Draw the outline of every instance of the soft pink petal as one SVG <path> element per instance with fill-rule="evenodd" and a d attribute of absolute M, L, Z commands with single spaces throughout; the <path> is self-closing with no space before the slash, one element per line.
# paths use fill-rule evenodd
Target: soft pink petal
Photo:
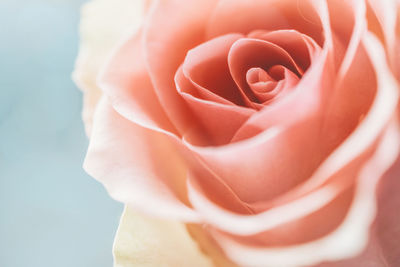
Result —
<path fill-rule="evenodd" d="M 284 49 L 293 59 L 296 63 L 301 68 L 303 72 L 308 69 L 313 59 L 318 55 L 317 51 L 321 50 L 320 49 L 319 45 L 311 38 L 294 30 L 276 30 L 278 31 L 265 32 L 261 32 L 254 37 L 273 43 Z"/>
<path fill-rule="evenodd" d="M 375 70 L 363 45 L 359 45 L 350 65 L 341 80 L 337 80 L 336 84 L 333 88 L 325 105 L 324 114 L 324 122 L 321 131 L 325 139 L 322 143 L 324 150 L 330 150 L 340 144 L 359 124 L 364 118 L 371 106 L 376 95 L 377 85 Z"/>
<path fill-rule="evenodd" d="M 397 43 L 396 36 L 396 28 L 398 20 L 397 19 L 399 7 L 400 5 L 398 1 L 394 0 L 368 0 L 368 2 L 371 6 L 376 16 L 382 27 L 384 36 L 388 51 L 390 56 L 394 56 L 396 41 Z"/>
<path fill-rule="evenodd" d="M 185 205 L 186 187 L 186 168 L 174 143 L 173 138 L 162 133 L 147 129 L 122 117 L 111 107 L 106 98 L 103 98 L 99 104 L 96 114 L 88 152 L 85 160 L 84 167 L 89 174 L 103 183 L 112 197 L 124 203 L 150 214 L 187 221 L 197 221 L 198 217 L 195 212 Z"/>
<path fill-rule="evenodd" d="M 115 49 L 113 54 L 107 63 L 99 77 L 99 87 L 110 97 L 113 107 L 122 115 L 128 119 L 144 127 L 156 130 L 166 131 L 172 133 L 176 131 L 163 110 L 154 91 L 143 60 L 143 52 L 141 44 L 141 33 L 131 35 L 128 39 L 122 41 L 120 45 Z"/>
<path fill-rule="evenodd" d="M 312 37 L 320 44 L 322 44 L 321 25 L 317 13 L 309 1 L 274 0 L 270 1 L 260 0 L 239 0 L 235 1 L 227 0 L 220 0 L 217 6 L 208 25 L 207 35 L 209 38 L 233 32 L 237 32 L 245 34 L 255 30 L 267 30 L 294 29 Z"/>
<path fill-rule="evenodd" d="M 331 11 L 332 13 L 331 17 L 334 19 L 333 26 L 335 28 L 335 22 L 340 25 L 344 24 L 343 21 L 349 21 L 354 20 L 354 25 L 350 37 L 346 37 L 348 44 L 345 54 L 341 63 L 338 75 L 340 80 L 347 72 L 350 67 L 355 56 L 358 50 L 359 45 L 361 41 L 361 37 L 367 28 L 366 15 L 367 9 L 366 5 L 364 1 L 356 0 L 351 0 L 350 3 L 352 7 L 352 13 L 349 19 L 347 20 L 341 17 L 343 13 L 344 8 L 340 6 L 336 9 L 338 14 L 340 13 L 340 16 L 335 14 L 335 13 Z M 344 36 L 349 36 L 349 29 L 346 28 Z M 341 26 L 347 28 L 353 23 L 347 23 L 347 25 Z"/>
<path fill-rule="evenodd" d="M 175 87 L 174 80 L 175 73 L 184 60 L 187 51 L 204 41 L 205 26 L 208 20 L 210 13 L 216 4 L 214 0 L 204 0 L 186 1 L 173 0 L 169 1 L 154 1 L 149 13 L 147 21 L 144 27 L 144 47 L 145 59 L 150 77 L 156 93 L 169 118 L 182 135 L 191 128 L 194 122 L 193 117 L 186 103 L 178 93 Z"/>
<path fill-rule="evenodd" d="M 368 245 L 361 254 L 353 258 L 334 262 L 326 262 L 317 266 L 320 267 L 344 267 L 363 266 L 367 267 L 388 266 L 398 266 L 400 263 L 400 248 L 399 244 L 400 236 L 400 218 L 398 214 L 398 208 L 400 205 L 400 195 L 398 192 L 400 185 L 399 172 L 400 174 L 400 158 L 396 162 L 393 166 L 385 175 L 381 180 L 377 192 L 378 209 L 375 221 L 371 228 Z"/>
<path fill-rule="evenodd" d="M 274 101 L 278 99 L 283 97 L 294 89 L 300 78 L 288 69 L 282 66 L 278 65 L 273 67 L 269 70 L 270 74 L 260 68 L 252 68 L 247 71 L 246 76 L 246 81 L 252 91 L 256 97 L 262 104 L 266 105 L 270 105 Z M 280 80 L 276 80 L 270 76 L 271 73 L 276 75 L 271 75 L 273 76 L 280 75 Z"/>
<path fill-rule="evenodd" d="M 272 43 L 263 40 L 250 38 L 241 38 L 233 44 L 229 52 L 228 59 L 229 69 L 233 79 L 243 93 L 247 105 L 251 107 L 254 106 L 253 102 L 257 102 L 257 98 L 253 91 L 250 88 L 246 80 L 246 74 L 249 69 L 257 67 L 267 70 L 277 65 L 281 65 L 289 69 L 294 73 L 298 75 L 302 75 L 302 70 L 298 67 L 296 63 L 286 51 L 280 47 Z"/>
<path fill-rule="evenodd" d="M 322 54 L 308 74 L 301 81 L 291 94 L 283 98 L 283 103 L 279 103 L 279 112 L 273 112 L 274 108 L 268 107 L 252 116 L 246 123 L 247 129 L 243 131 L 243 141 L 221 147 L 202 148 L 193 146 L 188 147 L 199 156 L 206 165 L 225 181 L 242 200 L 249 203 L 270 199 L 288 190 L 309 176 L 322 158 L 318 153 L 316 140 L 318 140 L 319 128 L 315 125 L 317 121 L 315 115 L 320 107 L 319 92 L 321 85 L 321 79 L 330 78 L 322 75 L 325 65 L 325 58 Z M 310 157 L 304 157 L 304 147 L 306 147 Z M 272 115 L 267 117 L 261 117 L 266 112 Z M 316 158 L 315 162 L 309 159 Z M 256 120 L 255 124 L 250 123 Z"/>
<path fill-rule="evenodd" d="M 382 180 L 378 197 L 378 212 L 376 222 L 376 234 L 378 243 L 383 257 L 389 266 L 396 266 L 400 265 L 400 213 L 397 211 L 400 206 L 400 196 L 399 192 L 400 184 L 400 158 L 397 162 L 387 174 L 385 178 Z"/>
<path fill-rule="evenodd" d="M 205 145 L 216 145 L 227 144 L 232 138 L 235 133 L 240 127 L 255 111 L 252 109 L 230 104 L 223 104 L 206 100 L 203 100 L 187 93 L 189 87 L 194 87 L 192 83 L 184 77 L 181 67 L 176 74 L 176 87 L 191 109 L 195 117 L 197 127 L 183 137 L 192 144 Z"/>
<path fill-rule="evenodd" d="M 258 249 L 263 248 L 280 247 L 300 245 L 309 242 L 314 241 L 329 234 L 337 228 L 343 221 L 351 206 L 354 196 L 354 185 L 340 193 L 333 199 L 319 209 L 304 216 L 282 224 L 271 229 L 252 235 L 234 235 L 215 230 L 227 237 L 241 244 Z"/>
<path fill-rule="evenodd" d="M 335 261 L 356 256 L 367 245 L 369 230 L 375 216 L 375 191 L 380 178 L 391 165 L 397 157 L 399 151 L 400 143 L 399 129 L 397 122 L 392 121 L 392 123 L 385 133 L 379 146 L 372 158 L 368 160 L 358 176 L 358 183 L 354 199 L 350 209 L 344 221 L 338 228 L 328 235 L 314 241 L 294 246 L 263 248 L 256 248 L 233 240 L 222 235 L 214 234 L 216 239 L 225 251 L 229 257 L 237 263 L 248 266 L 278 265 L 288 266 L 309 265 L 316 264 L 322 261 Z"/>
<path fill-rule="evenodd" d="M 229 101 L 238 105 L 243 105 L 243 100 L 240 92 L 232 78 L 229 69 L 227 59 L 230 48 L 234 42 L 243 37 L 241 34 L 230 34 L 221 36 L 204 43 L 194 48 L 188 52 L 182 67 L 183 73 L 197 88 L 200 95 L 207 96 L 205 90 L 207 90 Z"/>
<path fill-rule="evenodd" d="M 363 40 L 375 69 L 382 70 L 376 73 L 378 77 L 378 90 L 372 106 L 365 118 L 354 133 L 335 151 L 324 162 L 310 180 L 315 182 L 320 177 L 329 177 L 341 171 L 345 166 L 370 148 L 379 139 L 378 149 L 374 149 L 373 156 L 361 165 L 357 181 L 355 198 L 347 215 L 340 227 L 327 236 L 312 242 L 292 247 L 267 249 L 257 249 L 249 247 L 222 236 L 217 236 L 218 241 L 232 259 L 242 264 L 248 264 L 261 265 L 266 263 L 290 265 L 290 262 L 298 264 L 311 264 L 326 260 L 338 260 L 348 257 L 353 257 L 363 249 L 367 242 L 369 229 L 375 216 L 375 197 L 376 187 L 381 177 L 398 156 L 400 143 L 398 121 L 393 119 L 398 99 L 398 87 L 385 62 L 384 52 L 378 41 L 368 34 Z M 300 218 L 320 209 L 337 197 L 339 192 L 343 192 L 342 183 L 329 183 L 317 190 L 297 200 L 256 215 L 248 216 L 241 216 L 220 208 L 204 196 L 193 186 L 189 182 L 189 196 L 191 202 L 207 222 L 221 230 L 237 235 L 252 235 Z M 277 135 L 267 132 L 254 138 L 259 141 L 272 138 Z"/>

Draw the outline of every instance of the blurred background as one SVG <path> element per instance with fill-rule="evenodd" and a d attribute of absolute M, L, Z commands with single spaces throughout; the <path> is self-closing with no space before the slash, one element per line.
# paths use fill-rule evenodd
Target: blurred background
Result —
<path fill-rule="evenodd" d="M 78 27 L 81 5 L 86 1 L 80 0 L 0 0 L 0 254 L 0 266 L 5 267 L 73 267 L 93 267 L 112 266 L 112 256 L 111 251 L 113 239 L 123 205 L 112 200 L 101 185 L 82 171 L 82 164 L 88 142 L 85 135 L 81 119 L 82 95 L 71 80 L 71 75 L 78 50 Z"/>

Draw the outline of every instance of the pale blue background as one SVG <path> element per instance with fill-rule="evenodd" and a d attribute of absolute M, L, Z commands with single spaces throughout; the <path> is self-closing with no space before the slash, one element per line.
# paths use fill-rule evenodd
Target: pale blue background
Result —
<path fill-rule="evenodd" d="M 71 74 L 78 47 L 78 33 L 79 9 L 84 0 L 0 0 L 0 267 L 112 267 L 111 247 L 122 205 L 111 200 L 101 185 L 84 173 L 81 167 L 87 144 L 80 116 L 82 96 L 71 80 Z"/>

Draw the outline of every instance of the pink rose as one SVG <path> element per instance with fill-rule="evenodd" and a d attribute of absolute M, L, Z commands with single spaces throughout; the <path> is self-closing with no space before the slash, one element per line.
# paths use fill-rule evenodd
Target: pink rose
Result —
<path fill-rule="evenodd" d="M 381 206 L 392 207 L 396 190 L 385 187 L 387 194 L 378 194 L 377 188 L 381 179 L 398 157 L 400 142 L 400 132 L 398 127 L 399 69 L 398 58 L 400 43 L 399 3 L 395 1 L 296 0 L 223 0 L 163 1 L 153 2 L 139 31 L 123 40 L 105 66 L 99 78 L 98 85 L 104 93 L 97 107 L 85 168 L 88 173 L 103 183 L 113 198 L 149 215 L 188 223 L 189 230 L 205 252 L 219 265 L 268 266 L 302 266 L 343 260 L 336 266 L 363 266 L 379 250 L 387 265 L 398 263 L 400 253 L 384 234 L 396 227 L 394 215 L 380 208 L 375 225 L 377 195 Z M 364 249 L 365 253 L 349 262 L 342 261 L 360 254 Z"/>

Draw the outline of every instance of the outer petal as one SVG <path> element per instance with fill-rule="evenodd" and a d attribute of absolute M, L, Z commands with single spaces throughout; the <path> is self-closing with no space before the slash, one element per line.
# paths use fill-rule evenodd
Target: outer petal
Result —
<path fill-rule="evenodd" d="M 113 107 L 122 115 L 133 122 L 150 129 L 175 135 L 176 131 L 163 110 L 155 93 L 147 72 L 143 56 L 142 41 L 140 32 L 137 34 L 130 34 L 128 39 L 122 41 L 120 45 L 117 47 L 100 74 L 99 79 L 99 86 L 111 100 Z"/>
<path fill-rule="evenodd" d="M 97 75 L 100 69 L 109 55 L 111 50 L 119 40 L 128 31 L 133 31 L 137 29 L 143 17 L 144 9 L 144 0 L 116 0 L 112 1 L 104 0 L 93 0 L 82 7 L 82 17 L 80 27 L 81 44 L 73 75 L 73 79 L 84 93 L 84 102 L 83 117 L 87 134 L 90 135 L 92 124 L 94 110 L 102 94 L 96 83 Z"/>
<path fill-rule="evenodd" d="M 400 157 L 392 169 L 391 169 L 383 180 L 380 188 L 378 200 L 378 211 L 376 223 L 376 234 L 378 243 L 382 253 L 383 258 L 387 262 L 389 266 L 400 266 L 400 214 L 397 209 L 400 207 L 400 196 L 399 192 L 400 184 Z"/>
<path fill-rule="evenodd" d="M 376 219 L 372 227 L 368 245 L 363 253 L 354 258 L 335 262 L 329 262 L 318 265 L 318 267 L 346 267 L 361 266 L 365 267 L 392 266 L 398 266 L 400 263 L 400 224 L 399 226 L 400 219 L 399 214 L 397 211 L 400 204 L 400 194 L 397 192 L 400 187 L 400 181 L 399 177 L 400 171 L 400 159 L 399 157 L 394 165 L 385 175 L 385 176 L 380 183 L 378 190 L 378 209 Z"/>
<path fill-rule="evenodd" d="M 209 38 L 232 32 L 248 33 L 254 30 L 262 29 L 263 30 L 294 29 L 315 38 L 318 43 L 322 45 L 322 40 L 321 27 L 318 16 L 309 1 L 273 0 L 268 1 L 260 0 L 238 0 L 234 1 L 226 0 L 221 0 L 213 13 L 207 29 L 207 37 Z"/>
<path fill-rule="evenodd" d="M 396 43 L 396 30 L 397 18 L 399 11 L 399 2 L 395 0 L 368 0 L 368 1 L 377 17 L 383 29 L 383 32 L 388 50 L 391 56 L 393 56 L 394 51 Z"/>
<path fill-rule="evenodd" d="M 186 193 L 186 166 L 181 157 L 172 137 L 161 133 L 144 128 L 120 116 L 110 105 L 104 97 L 96 110 L 93 132 L 84 165 L 85 170 L 91 175 L 103 183 L 112 197 L 145 212 L 171 218 L 189 221 L 197 221 L 197 215 L 188 207 L 184 205 Z"/>
<path fill-rule="evenodd" d="M 315 264 L 323 260 L 330 260 L 334 261 L 355 256 L 367 245 L 369 229 L 375 215 L 375 192 L 379 179 L 395 160 L 398 154 L 400 145 L 399 140 L 400 140 L 398 123 L 396 120 L 388 129 L 385 134 L 379 147 L 373 157 L 369 160 L 361 171 L 359 176 L 356 196 L 353 204 L 344 222 L 334 231 L 330 234 L 322 238 L 315 241 L 291 247 L 263 249 L 258 249 L 240 244 L 218 235 L 217 239 L 230 258 L 236 262 L 245 266 L 299 266 Z"/>
<path fill-rule="evenodd" d="M 184 224 L 174 221 L 170 221 L 151 218 L 133 211 L 129 207 L 125 207 L 115 239 L 113 251 L 115 262 L 114 267 L 134 267 L 138 266 L 149 267 L 161 266 L 166 267 L 186 266 L 201 267 L 212 267 L 213 265 L 210 259 L 201 252 L 187 231 Z"/>

